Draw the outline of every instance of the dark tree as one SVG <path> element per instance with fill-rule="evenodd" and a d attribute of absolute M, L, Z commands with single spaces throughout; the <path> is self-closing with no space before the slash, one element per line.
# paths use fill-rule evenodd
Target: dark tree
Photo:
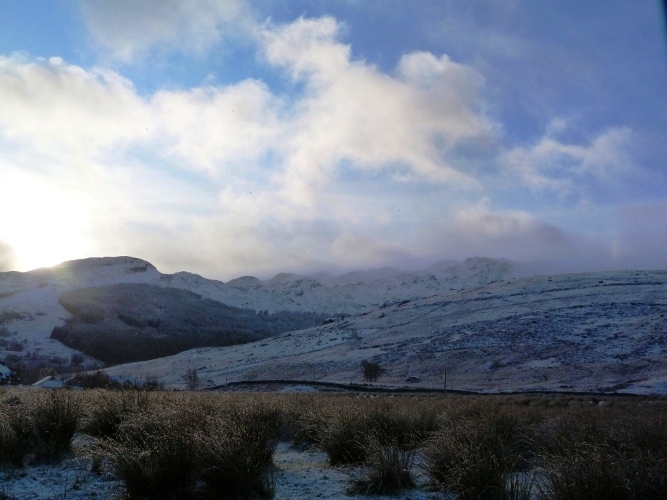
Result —
<path fill-rule="evenodd" d="M 361 368 L 364 375 L 365 381 L 369 382 L 373 382 L 377 381 L 378 376 L 380 375 L 382 370 L 378 363 L 372 363 L 367 360 L 363 360 L 361 363 Z"/>
<path fill-rule="evenodd" d="M 188 368 L 185 375 L 186 382 L 188 389 L 192 391 L 196 390 L 199 384 L 199 379 L 197 369 Z"/>

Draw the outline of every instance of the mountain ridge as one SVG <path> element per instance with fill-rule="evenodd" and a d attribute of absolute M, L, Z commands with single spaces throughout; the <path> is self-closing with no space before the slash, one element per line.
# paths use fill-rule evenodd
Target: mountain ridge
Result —
<path fill-rule="evenodd" d="M 475 286 L 518 273 L 508 263 L 484 258 L 473 258 L 432 273 L 427 270 L 416 272 L 385 269 L 355 272 L 355 279 L 344 278 L 341 285 L 334 282 L 338 277 L 332 277 L 322 283 L 312 276 L 282 273 L 264 281 L 250 276 L 240 277 L 226 283 L 184 271 L 165 275 L 147 260 L 121 255 L 120 257 L 95 257 L 64 262 L 49 268 L 42 268 L 26 272 L 0 272 L 0 326 L 10 331 L 12 345 L 23 344 L 23 352 L 0 350 L 0 361 L 8 356 L 21 357 L 28 353 L 43 358 L 69 356 L 74 352 L 49 337 L 53 328 L 63 325 L 72 316 L 57 302 L 62 293 L 77 289 L 126 283 L 143 284 L 186 290 L 229 306 L 272 312 L 281 310 L 352 314 L 365 311 L 389 301 L 425 297 L 445 290 Z"/>

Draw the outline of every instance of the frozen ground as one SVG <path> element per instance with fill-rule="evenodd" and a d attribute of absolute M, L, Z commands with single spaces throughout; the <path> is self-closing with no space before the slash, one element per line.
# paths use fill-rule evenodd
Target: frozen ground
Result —
<path fill-rule="evenodd" d="M 349 480 L 361 471 L 357 468 L 342 468 L 329 466 L 326 459 L 326 454 L 316 449 L 302 450 L 292 447 L 289 442 L 279 443 L 274 460 L 276 485 L 275 499 L 279 500 L 324 498 L 329 499 L 351 499 L 345 493 Z M 443 499 L 448 498 L 441 493 L 428 492 L 425 478 L 417 473 L 419 489 L 405 492 L 397 498 L 414 500 Z M 387 500 L 398 496 L 373 496 L 368 498 L 380 500 Z"/>
<path fill-rule="evenodd" d="M 9 500 L 63 500 L 98 499 L 102 500 L 123 498 L 124 489 L 121 482 L 107 474 L 100 474 L 90 471 L 90 459 L 66 459 L 61 465 L 49 465 L 33 466 L 15 470 L 8 469 L 0 470 L 0 498 L 5 498 Z"/>
<path fill-rule="evenodd" d="M 124 490 L 122 483 L 107 474 L 98 474 L 90 471 L 91 460 L 83 458 L 67 460 L 57 466 L 36 466 L 14 471 L 8 470 L 0 471 L 0 498 L 21 500 L 36 499 L 40 500 L 119 499 L 123 498 Z M 280 442 L 274 457 L 275 500 L 307 500 L 319 498 L 332 499 L 350 499 L 345 494 L 349 479 L 360 469 L 331 467 L 327 463 L 325 454 L 315 449 L 300 450 L 293 447 L 288 442 Z M 418 475 L 420 489 L 408 491 L 401 495 L 389 497 L 379 496 L 367 497 L 379 500 L 388 500 L 392 498 L 415 500 L 438 500 L 447 498 L 444 494 L 426 491 L 425 479 Z"/>

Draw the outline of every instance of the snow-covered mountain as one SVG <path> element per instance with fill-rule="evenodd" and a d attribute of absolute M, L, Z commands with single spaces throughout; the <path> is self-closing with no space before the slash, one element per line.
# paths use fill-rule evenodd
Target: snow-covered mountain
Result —
<path fill-rule="evenodd" d="M 63 292 L 84 288 L 126 283 L 137 283 L 184 289 L 231 306 L 271 312 L 279 310 L 306 311 L 333 313 L 359 313 L 392 301 L 423 298 L 449 290 L 481 285 L 519 275 L 523 272 L 519 266 L 508 261 L 479 258 L 469 259 L 462 263 L 439 263 L 424 271 L 406 272 L 388 268 L 350 273 L 337 277 L 322 273 L 310 277 L 283 273 L 265 281 L 249 276 L 238 278 L 225 283 L 186 272 L 162 274 L 151 263 L 132 257 L 115 257 L 111 258 L 93 258 L 66 262 L 56 266 L 23 273 L 15 272 L 0 273 L 0 328 L 6 328 L 12 335 L 0 340 L 0 360 L 10 352 L 15 356 L 36 355 L 40 357 L 71 355 L 71 349 L 48 337 L 54 327 L 62 325 L 71 315 L 57 302 Z M 17 354 L 16 346 L 20 344 L 23 350 Z"/>
<path fill-rule="evenodd" d="M 215 386 L 229 381 L 290 379 L 303 381 L 362 382 L 360 363 L 363 359 L 379 363 L 384 370 L 378 385 L 443 388 L 446 379 L 448 388 L 494 392 L 532 390 L 623 392 L 667 395 L 667 271 L 625 271 L 531 277 L 498 281 L 488 285 L 449 291 L 418 300 L 403 299 L 347 318 L 343 321 L 240 346 L 191 350 L 172 357 L 110 368 L 109 373 L 116 376 L 156 377 L 168 386 L 183 387 L 182 375 L 188 368 L 197 369 L 204 385 Z"/>

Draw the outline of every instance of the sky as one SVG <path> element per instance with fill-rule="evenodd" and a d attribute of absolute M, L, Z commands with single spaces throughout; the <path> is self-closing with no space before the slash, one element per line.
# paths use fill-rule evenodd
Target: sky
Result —
<path fill-rule="evenodd" d="M 164 272 L 188 271 L 223 280 L 251 274 L 265 279 L 279 272 L 339 272 L 388 266 L 409 269 L 423 268 L 437 261 L 482 256 L 525 262 L 551 262 L 569 270 L 667 268 L 667 46 L 662 2 L 645 0 L 583 1 L 482 0 L 247 0 L 4 0 L 0 14 L 0 270 L 24 271 L 84 257 L 128 255 L 148 260 Z"/>

